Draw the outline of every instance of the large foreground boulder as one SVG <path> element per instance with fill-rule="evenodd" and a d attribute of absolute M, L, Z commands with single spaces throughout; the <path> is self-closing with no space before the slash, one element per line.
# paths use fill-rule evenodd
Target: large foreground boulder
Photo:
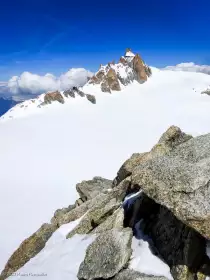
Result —
<path fill-rule="evenodd" d="M 121 167 L 118 172 L 113 185 L 117 185 L 128 176 L 130 176 L 136 167 L 140 165 L 142 163 L 146 162 L 151 159 L 155 158 L 159 156 L 164 155 L 169 153 L 176 147 L 192 138 L 192 136 L 184 133 L 185 132 L 182 132 L 180 128 L 175 126 L 170 126 L 167 130 L 160 138 L 157 144 L 152 148 L 150 152 L 140 153 L 136 153 L 134 154 L 127 160 L 125 162 Z"/>
<path fill-rule="evenodd" d="M 165 206 L 173 212 L 176 217 L 184 223 L 195 229 L 200 233 L 207 238 L 210 238 L 210 229 L 209 225 L 210 221 L 210 143 L 210 134 L 194 138 L 193 138 L 175 147 L 169 152 L 161 156 L 151 158 L 150 160 L 143 162 L 135 168 L 131 176 L 133 185 L 141 187 L 146 194 L 157 202 Z"/>
<path fill-rule="evenodd" d="M 96 239 L 87 249 L 85 258 L 83 262 L 81 263 L 78 274 L 78 278 L 81 279 L 91 280 L 96 279 L 106 279 L 110 278 L 114 276 L 126 265 L 129 260 L 132 253 L 131 245 L 132 239 L 132 230 L 128 228 L 123 229 L 113 229 L 104 233 L 100 234 Z"/>

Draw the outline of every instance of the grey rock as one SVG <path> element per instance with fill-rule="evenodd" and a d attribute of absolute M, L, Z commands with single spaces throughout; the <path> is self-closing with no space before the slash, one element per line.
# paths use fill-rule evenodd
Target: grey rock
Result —
<path fill-rule="evenodd" d="M 175 126 L 172 126 L 164 133 L 163 134 L 159 140 L 158 144 L 162 144 L 168 147 L 170 150 L 185 142 L 186 142 L 192 138 L 192 136 L 184 133 L 185 132 L 182 132 L 180 128 Z"/>
<path fill-rule="evenodd" d="M 75 203 L 76 207 L 80 206 L 82 204 L 87 201 L 87 198 L 86 197 L 82 197 L 82 198 L 77 199 Z"/>
<path fill-rule="evenodd" d="M 76 185 L 76 189 L 80 196 L 81 197 L 86 197 L 87 199 L 91 199 L 101 193 L 105 193 L 108 191 L 106 190 L 112 189 L 112 181 L 101 177 L 94 177 L 92 180 L 84 181 L 81 182 Z"/>
<path fill-rule="evenodd" d="M 101 84 L 101 88 L 102 92 L 106 92 L 111 93 L 111 89 L 110 88 L 107 80 L 104 80 Z"/>
<path fill-rule="evenodd" d="M 68 205 L 70 206 L 60 209 L 56 210 L 52 219 L 51 218 L 51 223 L 56 223 L 56 220 L 60 218 L 58 217 L 61 217 L 72 210 L 77 206 L 74 205 Z"/>
<path fill-rule="evenodd" d="M 172 275 L 175 280 L 206 280 L 206 275 L 205 275 L 201 273 L 200 272 L 196 273 L 191 272 L 189 268 L 185 265 L 177 265 L 172 267 L 171 272 Z"/>
<path fill-rule="evenodd" d="M 98 233 L 104 232 L 108 230 L 110 230 L 114 228 L 123 228 L 124 218 L 124 211 L 123 207 L 121 207 L 118 209 L 102 223 L 95 228 L 92 232 L 93 234 Z"/>
<path fill-rule="evenodd" d="M 71 232 L 67 234 L 67 238 L 71 238 L 73 235 L 78 234 L 86 234 L 91 232 L 92 230 L 105 221 L 106 221 L 107 217 L 111 216 L 115 210 L 119 207 L 119 203 L 117 203 L 116 198 L 114 198 L 109 201 L 105 200 L 100 204 L 101 205 L 96 206 L 89 210 L 79 223 Z"/>
<path fill-rule="evenodd" d="M 155 157 L 157 157 L 166 154 L 170 152 L 176 147 L 181 144 L 191 139 L 193 137 L 190 135 L 188 135 L 181 131 L 181 129 L 175 126 L 171 126 L 161 137 L 158 142 L 158 144 L 154 146 L 150 152 L 140 153 L 135 153 L 127 160 L 123 164 L 117 174 L 117 177 L 115 178 L 114 185 L 117 185 L 128 176 L 130 176 L 135 168 L 142 163 L 147 161 Z"/>
<path fill-rule="evenodd" d="M 207 89 L 203 91 L 202 90 L 201 94 L 205 94 L 210 95 L 210 89 Z"/>
<path fill-rule="evenodd" d="M 73 86 L 72 91 L 77 94 L 81 97 L 85 97 L 85 93 L 80 90 L 76 87 L 74 87 Z"/>
<path fill-rule="evenodd" d="M 86 94 L 86 96 L 87 100 L 94 104 L 96 104 L 96 100 L 95 96 L 90 94 Z"/>
<path fill-rule="evenodd" d="M 132 172 L 134 169 L 136 167 L 144 160 L 145 156 L 148 153 L 134 153 L 129 159 L 125 161 L 119 170 L 117 174 L 117 176 L 114 181 L 114 185 L 117 185 L 123 180 L 132 174 Z"/>
<path fill-rule="evenodd" d="M 132 253 L 131 245 L 132 239 L 132 231 L 129 227 L 121 230 L 117 229 L 113 229 L 105 232 L 99 235 L 93 243 L 88 247 L 86 251 L 86 255 L 84 261 L 81 263 L 77 277 L 80 279 L 85 279 L 90 280 L 99 278 L 106 279 L 110 278 L 116 275 L 128 262 Z"/>
<path fill-rule="evenodd" d="M 113 278 L 111 279 L 114 280 L 167 280 L 167 278 L 160 276 L 158 276 L 146 275 L 136 271 L 128 269 L 124 269 L 126 270 L 123 270 Z"/>
<path fill-rule="evenodd" d="M 116 204 L 122 202 L 126 195 L 128 189 L 131 183 L 131 181 L 130 177 L 128 177 L 118 185 L 118 186 L 107 193 L 101 193 L 93 198 L 89 200 L 88 200 L 79 206 L 63 215 L 57 218 L 54 222 L 55 223 L 60 226 L 75 220 L 83 216 L 89 210 L 94 208 L 98 208 L 102 207 L 111 200 L 115 198 L 116 200 Z"/>
<path fill-rule="evenodd" d="M 71 89 L 67 89 L 69 90 L 65 90 L 63 93 L 65 97 L 68 97 L 75 98 L 75 92 Z"/>
<path fill-rule="evenodd" d="M 178 145 L 174 147 L 170 145 L 164 145 L 164 149 L 166 148 L 167 152 L 153 158 L 140 164 L 132 173 L 132 184 L 141 186 L 146 194 L 157 202 L 165 206 L 172 211 L 175 216 L 183 222 L 195 229 L 207 238 L 210 238 L 210 230 L 209 228 L 210 216 L 210 134 L 208 134 L 203 136 L 192 138 L 180 144 L 178 140 Z"/>

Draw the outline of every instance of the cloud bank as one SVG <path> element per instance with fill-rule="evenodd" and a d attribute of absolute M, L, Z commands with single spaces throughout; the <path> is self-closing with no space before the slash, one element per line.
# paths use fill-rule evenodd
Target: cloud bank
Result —
<path fill-rule="evenodd" d="M 187 63 L 181 63 L 174 66 L 168 66 L 162 69 L 165 70 L 180 71 L 197 72 L 208 74 L 210 75 L 210 65 L 196 65 L 195 63 L 191 62 Z"/>
<path fill-rule="evenodd" d="M 24 72 L 19 76 L 14 76 L 9 80 L 7 85 L 9 91 L 14 99 L 24 99 L 32 97 L 31 95 L 35 96 L 42 93 L 50 91 L 60 90 L 60 91 L 68 89 L 74 86 L 83 86 L 87 82 L 88 78 L 94 74 L 89 71 L 83 68 L 72 68 L 67 72 L 58 77 L 48 73 L 48 74 L 42 76 L 28 72 Z"/>

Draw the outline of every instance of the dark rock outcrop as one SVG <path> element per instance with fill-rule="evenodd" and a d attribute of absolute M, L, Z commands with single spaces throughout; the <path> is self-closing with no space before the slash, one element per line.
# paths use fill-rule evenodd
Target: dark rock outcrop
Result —
<path fill-rule="evenodd" d="M 87 100 L 91 102 L 92 104 L 96 104 L 96 100 L 95 96 L 90 94 L 86 94 L 86 96 Z"/>
<path fill-rule="evenodd" d="M 80 97 L 85 97 L 85 93 L 76 87 L 73 87 L 72 89 L 74 93 L 78 94 Z"/>
<path fill-rule="evenodd" d="M 63 93 L 65 97 L 70 97 L 75 98 L 75 92 L 71 89 L 67 89 L 69 90 L 65 90 Z"/>
<path fill-rule="evenodd" d="M 145 235 L 149 236 L 152 241 L 150 244 L 155 254 L 156 254 L 166 262 L 171 267 L 172 275 L 176 275 L 174 279 L 192 279 L 190 278 L 180 278 L 184 271 L 186 271 L 187 275 L 191 275 L 193 280 L 195 280 L 198 274 L 206 275 L 210 275 L 210 260 L 206 254 L 206 239 L 195 230 L 187 226 L 180 221 L 165 207 L 157 203 L 146 195 L 147 194 L 142 193 L 129 208 L 125 208 L 125 214 L 124 227 L 129 226 L 133 229 L 135 235 L 139 232 L 135 225 L 142 219 L 141 228 L 144 232 Z"/>
<path fill-rule="evenodd" d="M 210 95 L 210 89 L 207 89 L 203 91 L 202 90 L 201 94 L 205 94 Z"/>

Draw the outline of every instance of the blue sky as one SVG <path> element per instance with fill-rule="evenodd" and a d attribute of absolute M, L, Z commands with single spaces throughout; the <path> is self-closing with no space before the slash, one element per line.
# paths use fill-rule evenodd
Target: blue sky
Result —
<path fill-rule="evenodd" d="M 20 75 L 24 70 L 39 74 L 44 74 L 48 72 L 58 75 L 72 67 L 84 67 L 93 71 L 97 69 L 100 63 L 106 63 L 111 60 L 118 59 L 126 47 L 130 47 L 136 52 L 140 52 L 148 64 L 160 67 L 177 64 L 181 62 L 192 61 L 198 64 L 210 64 L 210 38 L 209 34 L 210 20 L 209 14 L 210 6 L 209 0 L 159 0 L 116 1 L 112 0 L 100 1 L 44 0 L 2 0 L 0 14 L 0 31 L 1 35 L 0 54 L 0 81 L 5 81 L 14 75 Z"/>

